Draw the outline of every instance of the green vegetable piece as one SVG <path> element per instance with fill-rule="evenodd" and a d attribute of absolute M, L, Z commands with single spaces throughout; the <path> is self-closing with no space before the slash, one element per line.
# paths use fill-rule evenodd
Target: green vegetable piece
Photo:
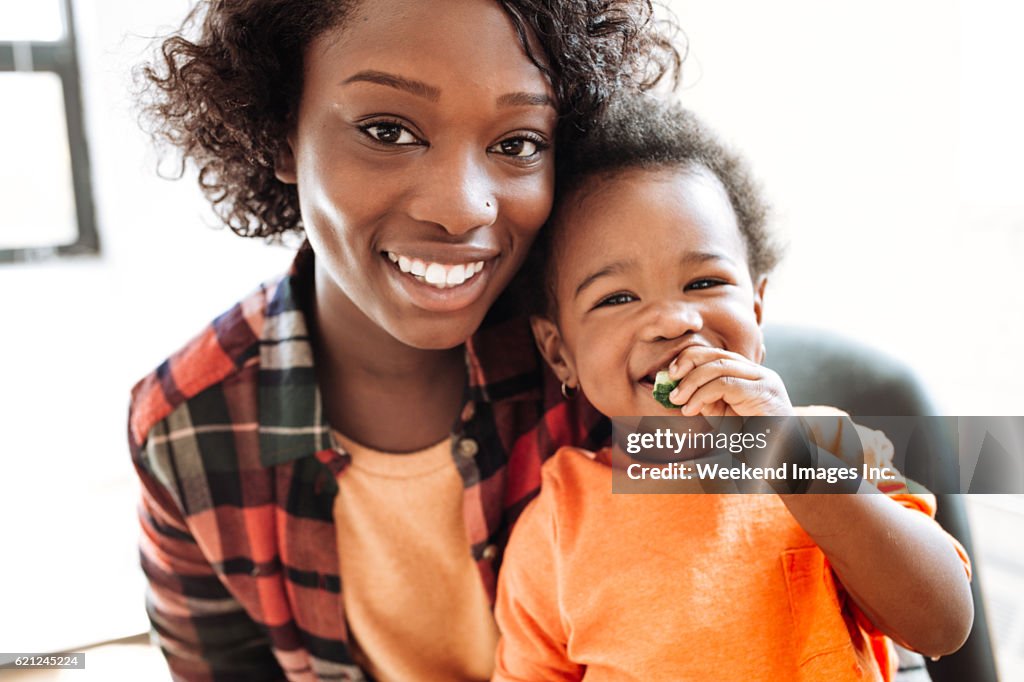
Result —
<path fill-rule="evenodd" d="M 668 397 L 672 390 L 680 383 L 671 379 L 667 371 L 659 371 L 657 373 L 653 390 L 653 397 L 661 404 L 667 408 L 678 408 L 679 406 L 671 402 Z"/>

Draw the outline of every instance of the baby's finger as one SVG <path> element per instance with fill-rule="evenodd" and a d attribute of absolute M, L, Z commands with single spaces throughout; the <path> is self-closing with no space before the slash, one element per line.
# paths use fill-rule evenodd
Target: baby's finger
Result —
<path fill-rule="evenodd" d="M 713 428 L 718 429 L 721 419 L 725 417 L 734 417 L 738 415 L 735 412 L 725 401 L 719 400 L 704 406 L 699 414 L 710 422 Z"/>
<path fill-rule="evenodd" d="M 668 369 L 670 377 L 674 380 L 679 380 L 698 366 L 718 358 L 742 359 L 743 356 L 722 349 L 705 346 L 691 346 L 682 350 L 670 364 Z"/>
<path fill-rule="evenodd" d="M 730 358 L 718 357 L 700 365 L 685 375 L 669 396 L 670 401 L 678 405 L 684 405 L 698 388 L 722 376 L 732 376 L 743 379 L 756 380 L 762 378 L 764 371 L 763 367 L 752 363 L 748 360 L 738 360 Z"/>
<path fill-rule="evenodd" d="M 761 381 L 745 379 L 732 376 L 721 376 L 703 385 L 697 389 L 681 409 L 684 416 L 695 416 L 701 413 L 706 405 L 719 401 L 724 401 L 738 414 L 746 416 L 752 414 L 751 408 L 762 401 L 763 385 Z"/>

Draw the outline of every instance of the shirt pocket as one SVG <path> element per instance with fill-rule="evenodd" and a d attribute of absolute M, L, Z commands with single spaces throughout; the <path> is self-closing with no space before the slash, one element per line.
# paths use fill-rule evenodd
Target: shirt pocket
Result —
<path fill-rule="evenodd" d="M 854 636 L 861 637 L 859 630 L 844 618 L 843 611 L 832 570 L 827 564 L 823 553 L 816 547 L 787 549 L 781 554 L 793 626 L 791 641 L 794 648 L 800 680 L 881 680 L 876 667 L 863 665 L 852 640 Z"/>

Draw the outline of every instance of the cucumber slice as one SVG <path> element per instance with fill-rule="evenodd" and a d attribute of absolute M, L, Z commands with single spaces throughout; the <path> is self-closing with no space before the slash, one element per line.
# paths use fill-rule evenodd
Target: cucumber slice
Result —
<path fill-rule="evenodd" d="M 671 402 L 668 397 L 672 390 L 680 383 L 671 379 L 667 371 L 659 371 L 656 376 L 653 391 L 653 397 L 661 404 L 667 408 L 676 408 L 681 407 Z"/>

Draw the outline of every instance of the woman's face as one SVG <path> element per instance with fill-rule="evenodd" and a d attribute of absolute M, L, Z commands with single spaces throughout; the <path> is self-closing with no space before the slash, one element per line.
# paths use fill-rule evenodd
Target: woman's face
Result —
<path fill-rule="evenodd" d="M 366 319 L 404 344 L 423 349 L 450 348 L 462 343 L 477 329 L 489 307 L 519 268 L 535 235 L 551 209 L 553 186 L 553 140 L 557 115 L 552 86 L 524 52 L 509 18 L 494 0 L 375 0 L 361 3 L 340 28 L 328 32 L 312 43 L 305 54 L 304 83 L 296 123 L 276 169 L 282 181 L 297 183 L 304 226 L 317 257 L 317 281 L 320 315 L 329 314 L 331 301 L 350 301 Z"/>

